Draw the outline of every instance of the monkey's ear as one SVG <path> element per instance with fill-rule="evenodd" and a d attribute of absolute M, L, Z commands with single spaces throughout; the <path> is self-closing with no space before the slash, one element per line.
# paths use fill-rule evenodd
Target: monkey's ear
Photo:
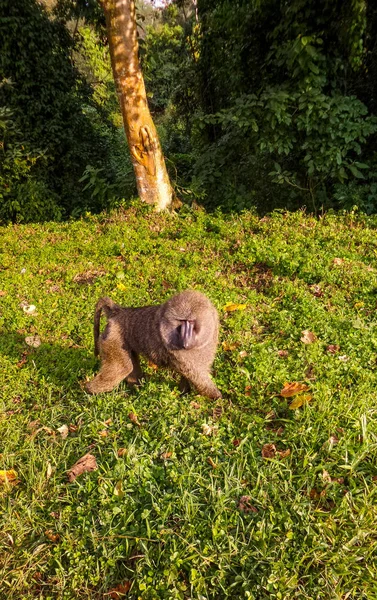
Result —
<path fill-rule="evenodd" d="M 195 335 L 194 330 L 195 320 L 184 320 L 180 327 L 180 333 L 182 345 L 183 349 L 188 349 L 192 346 L 195 341 Z"/>

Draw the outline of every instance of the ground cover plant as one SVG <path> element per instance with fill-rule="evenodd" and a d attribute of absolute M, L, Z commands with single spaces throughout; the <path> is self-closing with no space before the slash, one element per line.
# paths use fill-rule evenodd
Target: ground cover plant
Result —
<path fill-rule="evenodd" d="M 16 225 L 0 229 L 0 597 L 10 599 L 52 598 L 213 599 L 232 598 L 269 599 L 371 599 L 376 597 L 377 461 L 376 457 L 377 265 L 376 218 L 348 214 L 315 219 L 302 213 L 276 213 L 262 219 L 250 211 L 234 217 L 185 209 L 178 215 L 157 215 L 135 205 L 127 210 L 62 224 Z M 180 397 L 174 377 L 145 363 L 145 384 L 131 392 L 125 384 L 110 393 L 89 398 L 81 385 L 99 367 L 93 356 L 92 317 L 95 301 L 104 293 L 125 306 L 159 302 L 188 286 L 206 292 L 217 307 L 221 318 L 221 340 L 213 374 L 224 398 L 214 403 L 194 394 Z M 96 469 L 73 478 L 70 468 L 88 452 Z"/>

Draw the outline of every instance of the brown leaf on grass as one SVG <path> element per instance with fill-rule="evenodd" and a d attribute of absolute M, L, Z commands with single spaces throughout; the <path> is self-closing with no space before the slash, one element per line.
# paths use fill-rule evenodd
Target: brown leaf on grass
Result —
<path fill-rule="evenodd" d="M 238 506 L 239 510 L 245 513 L 249 513 L 253 512 L 254 513 L 258 513 L 258 509 L 254 506 L 251 503 L 252 498 L 249 496 L 245 495 L 240 498 Z"/>
<path fill-rule="evenodd" d="M 0 290 L 0 297 L 3 297 L 7 295 L 7 292 L 3 290 Z"/>
<path fill-rule="evenodd" d="M 59 541 L 60 537 L 59 534 L 55 533 L 50 529 L 51 530 L 46 530 L 45 533 L 46 537 L 51 541 L 55 543 L 58 541 Z"/>
<path fill-rule="evenodd" d="M 76 274 L 73 278 L 72 282 L 83 285 L 86 284 L 91 284 L 99 277 L 105 275 L 105 271 L 103 270 L 88 270 L 88 271 Z"/>
<path fill-rule="evenodd" d="M 330 475 L 329 475 L 328 471 L 324 470 L 323 470 L 322 474 L 322 478 L 325 484 L 326 483 L 331 483 L 332 480 Z"/>
<path fill-rule="evenodd" d="M 240 351 L 239 354 L 239 358 L 242 360 L 248 356 L 248 353 L 244 350 L 242 351 Z"/>
<path fill-rule="evenodd" d="M 17 472 L 13 469 L 9 469 L 11 470 L 0 470 L 0 484 L 14 484 L 18 483 L 17 474 Z"/>
<path fill-rule="evenodd" d="M 38 427 L 40 424 L 40 420 L 39 418 L 37 419 L 32 421 L 28 423 L 27 427 L 31 430 L 33 431 L 38 428 Z"/>
<path fill-rule="evenodd" d="M 62 426 L 57 429 L 57 430 L 61 435 L 62 439 L 66 439 L 68 435 L 69 431 L 68 426 L 64 424 Z"/>
<path fill-rule="evenodd" d="M 207 461 L 213 469 L 216 469 L 217 467 L 217 465 L 210 456 L 209 458 L 208 456 Z"/>
<path fill-rule="evenodd" d="M 312 400 L 312 396 L 310 395 L 299 395 L 301 396 L 297 396 L 289 406 L 288 408 L 291 410 L 295 410 L 308 403 Z"/>
<path fill-rule="evenodd" d="M 132 412 L 131 411 L 128 415 L 128 416 L 132 423 L 133 423 L 139 427 L 141 427 L 141 425 L 136 414 Z"/>
<path fill-rule="evenodd" d="M 251 396 L 251 387 L 252 386 L 248 385 L 246 386 L 245 387 L 245 395 L 247 396 Z"/>
<path fill-rule="evenodd" d="M 75 433 L 78 429 L 78 425 L 76 425 L 72 423 L 70 423 L 68 427 L 70 433 Z"/>
<path fill-rule="evenodd" d="M 309 287 L 312 293 L 315 297 L 321 297 L 323 296 L 323 292 L 320 286 L 316 284 L 314 284 L 310 286 Z"/>
<path fill-rule="evenodd" d="M 334 446 L 338 444 L 339 442 L 339 438 L 335 435 L 331 435 L 328 441 L 328 442 L 330 446 Z"/>
<path fill-rule="evenodd" d="M 41 344 L 41 337 L 36 334 L 32 336 L 27 336 L 25 339 L 25 343 L 29 346 L 34 348 L 38 348 Z"/>
<path fill-rule="evenodd" d="M 99 431 L 98 435 L 103 438 L 108 436 L 108 432 L 105 428 L 104 430 Z"/>
<path fill-rule="evenodd" d="M 317 336 L 312 332 L 308 330 L 303 330 L 302 333 L 302 337 L 299 339 L 305 344 L 310 344 L 316 341 L 317 340 Z"/>
<path fill-rule="evenodd" d="M 342 265 L 344 263 L 344 259 L 336 257 L 336 258 L 333 259 L 333 265 L 338 266 Z"/>
<path fill-rule="evenodd" d="M 328 353 L 332 354 L 336 354 L 340 349 L 340 346 L 335 344 L 329 344 L 326 349 Z"/>
<path fill-rule="evenodd" d="M 148 360 L 148 367 L 155 371 L 159 370 L 158 369 L 158 366 L 150 360 Z"/>
<path fill-rule="evenodd" d="M 96 458 L 92 454 L 88 453 L 78 460 L 68 472 L 67 476 L 70 483 L 74 482 L 79 475 L 86 472 L 90 472 L 97 469 L 97 465 Z"/>
<path fill-rule="evenodd" d="M 296 382 L 288 383 L 287 381 L 284 385 L 283 389 L 281 390 L 280 395 L 285 398 L 289 398 L 294 396 L 300 393 L 308 390 L 310 388 L 305 384 Z"/>
<path fill-rule="evenodd" d="M 118 457 L 122 457 L 126 455 L 127 453 L 127 449 L 125 448 L 119 448 L 117 452 Z"/>
<path fill-rule="evenodd" d="M 165 452 L 161 454 L 160 453 L 160 458 L 163 460 L 167 460 L 171 458 L 172 454 L 172 452 Z"/>
<path fill-rule="evenodd" d="M 278 350 L 277 353 L 279 356 L 279 357 L 284 358 L 288 357 L 288 353 L 289 354 L 287 350 Z"/>
<path fill-rule="evenodd" d="M 232 443 L 234 447 L 238 447 L 240 445 L 241 441 L 240 439 L 234 439 L 232 442 Z"/>
<path fill-rule="evenodd" d="M 261 452 L 263 458 L 275 458 L 276 452 L 276 447 L 274 444 L 268 443 L 264 445 Z"/>
<path fill-rule="evenodd" d="M 131 587 L 131 582 L 129 581 L 125 581 L 124 583 L 120 584 L 113 588 L 108 592 L 104 594 L 104 599 L 109 598 L 112 600 L 120 600 L 125 596 L 127 595 Z"/>
<path fill-rule="evenodd" d="M 232 351 L 236 350 L 239 346 L 240 345 L 239 342 L 227 342 L 225 341 L 221 343 L 224 350 L 225 351 Z"/>
<path fill-rule="evenodd" d="M 201 408 L 201 406 L 198 402 L 194 401 L 192 401 L 191 403 L 190 401 L 190 406 L 195 409 L 197 410 Z"/>
<path fill-rule="evenodd" d="M 289 449 L 284 449 L 286 450 L 278 451 L 277 452 L 280 458 L 285 458 L 291 455 L 291 450 Z"/>

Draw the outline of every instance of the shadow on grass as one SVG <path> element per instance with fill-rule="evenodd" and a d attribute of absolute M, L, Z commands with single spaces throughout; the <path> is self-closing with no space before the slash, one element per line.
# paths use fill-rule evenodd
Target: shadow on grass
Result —
<path fill-rule="evenodd" d="M 27 345 L 23 336 L 15 332 L 3 332 L 0 336 L 0 356 L 6 357 L 21 369 L 29 367 L 34 372 L 33 379 L 43 380 L 60 388 L 68 389 L 79 385 L 80 381 L 87 375 L 92 376 L 98 368 L 98 361 L 89 350 L 79 347 L 65 347 L 57 344 L 43 343 L 37 348 L 33 348 Z"/>

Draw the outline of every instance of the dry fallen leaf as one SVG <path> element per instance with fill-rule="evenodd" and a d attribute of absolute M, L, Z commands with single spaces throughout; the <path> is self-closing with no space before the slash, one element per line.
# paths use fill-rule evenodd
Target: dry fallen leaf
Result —
<path fill-rule="evenodd" d="M 59 534 L 55 533 L 54 534 L 52 530 L 46 530 L 45 533 L 46 537 L 51 541 L 55 543 L 56 542 L 60 539 L 60 538 Z"/>
<path fill-rule="evenodd" d="M 312 284 L 314 285 L 309 286 L 311 291 L 315 297 L 321 297 L 323 296 L 323 292 L 320 286 L 316 284 Z"/>
<path fill-rule="evenodd" d="M 264 445 L 262 449 L 262 457 L 265 458 L 274 458 L 276 454 L 276 448 L 274 444 L 268 443 Z"/>
<path fill-rule="evenodd" d="M 105 428 L 104 430 L 99 431 L 99 434 L 98 435 L 103 438 L 108 436 L 108 432 Z"/>
<path fill-rule="evenodd" d="M 202 427 L 202 433 L 207 436 L 214 435 L 216 435 L 218 428 L 215 426 L 210 425 L 206 424 L 203 424 Z"/>
<path fill-rule="evenodd" d="M 26 337 L 25 340 L 25 342 L 28 346 L 36 348 L 40 346 L 41 344 L 41 339 L 39 335 L 35 334 L 36 335 Z"/>
<path fill-rule="evenodd" d="M 190 406 L 195 409 L 197 410 L 201 408 L 201 405 L 195 401 L 191 401 L 193 402 L 190 402 Z"/>
<path fill-rule="evenodd" d="M 338 359 L 344 362 L 347 362 L 349 359 L 350 358 L 346 355 L 342 355 L 338 357 Z"/>
<path fill-rule="evenodd" d="M 292 410 L 299 408 L 305 404 L 309 403 L 312 399 L 312 395 L 298 395 L 289 406 L 288 408 Z"/>
<path fill-rule="evenodd" d="M 52 466 L 50 462 L 48 462 L 47 465 L 46 479 L 49 480 L 51 476 L 53 471 Z"/>
<path fill-rule="evenodd" d="M 120 600 L 127 594 L 131 587 L 131 583 L 130 581 L 126 581 L 122 584 L 120 584 L 114 588 L 113 588 L 108 592 L 104 594 L 104 598 L 108 597 L 112 600 Z"/>
<path fill-rule="evenodd" d="M 236 350 L 239 346 L 239 344 L 238 342 L 234 342 L 232 343 L 224 341 L 223 343 L 222 341 L 222 346 L 225 351 L 232 351 Z"/>
<path fill-rule="evenodd" d="M 68 435 L 69 430 L 67 425 L 64 424 L 59 428 L 57 430 L 61 435 L 62 439 L 66 439 Z"/>
<path fill-rule="evenodd" d="M 97 463 L 95 458 L 92 454 L 88 453 L 78 460 L 68 472 L 67 475 L 69 482 L 74 482 L 77 477 L 83 473 L 92 471 L 97 469 Z"/>
<path fill-rule="evenodd" d="M 78 425 L 77 425 L 70 423 L 68 427 L 70 433 L 73 433 L 77 431 L 78 429 Z"/>
<path fill-rule="evenodd" d="M 123 483 L 120 479 L 116 484 L 114 488 L 113 493 L 114 495 L 120 498 L 124 497 Z"/>
<path fill-rule="evenodd" d="M 293 382 L 291 383 L 285 382 L 283 388 L 280 393 L 281 397 L 287 398 L 292 397 L 300 393 L 309 389 L 307 385 L 302 383 L 297 382 Z"/>
<path fill-rule="evenodd" d="M 213 469 L 216 469 L 217 467 L 217 465 L 210 456 L 209 458 L 208 456 L 207 461 Z"/>
<path fill-rule="evenodd" d="M 160 453 L 160 458 L 164 460 L 167 460 L 171 458 L 172 454 L 172 452 L 165 452 L 161 454 Z"/>
<path fill-rule="evenodd" d="M 339 345 L 333 344 L 329 345 L 328 345 L 326 349 L 328 353 L 332 354 L 336 354 L 339 350 L 340 349 Z"/>
<path fill-rule="evenodd" d="M 308 344 L 310 344 L 316 341 L 317 340 L 317 336 L 312 332 L 308 330 L 303 330 L 302 332 L 302 336 L 300 339 L 303 343 Z"/>
<path fill-rule="evenodd" d="M 25 305 L 22 307 L 25 314 L 29 315 L 36 314 L 36 306 L 34 305 Z"/>
<path fill-rule="evenodd" d="M 252 513 L 257 513 L 258 509 L 251 504 L 251 497 L 246 495 L 240 497 L 238 508 L 243 512 L 246 513 L 254 512 Z"/>
<path fill-rule="evenodd" d="M 127 449 L 125 448 L 119 448 L 117 452 L 118 457 L 122 457 L 126 455 L 127 453 Z"/>
<path fill-rule="evenodd" d="M 239 352 L 239 357 L 242 359 L 246 358 L 248 355 L 247 351 L 244 350 Z"/>
<path fill-rule="evenodd" d="M 154 363 L 152 361 L 148 360 L 148 367 L 155 371 L 159 370 L 158 369 L 158 366 Z"/>
<path fill-rule="evenodd" d="M 223 310 L 226 312 L 231 312 L 239 310 L 245 310 L 245 309 L 247 305 L 245 304 L 240 304 L 229 302 L 223 307 Z"/>
<path fill-rule="evenodd" d="M 340 258 L 334 258 L 333 261 L 333 265 L 339 266 L 343 264 L 344 263 L 344 259 Z"/>
<path fill-rule="evenodd" d="M 133 423 L 139 427 L 141 427 L 141 425 L 136 414 L 132 412 L 131 411 L 128 415 L 128 416 L 132 423 Z"/>
<path fill-rule="evenodd" d="M 288 351 L 286 350 L 278 350 L 278 352 L 277 352 L 279 356 L 279 357 L 284 358 L 286 358 L 288 355 Z"/>
<path fill-rule="evenodd" d="M 322 474 L 322 478 L 325 483 L 331 483 L 332 480 L 330 475 L 329 474 L 326 470 L 323 470 Z"/>
<path fill-rule="evenodd" d="M 238 447 L 240 445 L 241 441 L 240 439 L 234 439 L 232 442 L 232 443 L 234 447 Z"/>
<path fill-rule="evenodd" d="M 0 470 L 0 484 L 16 484 L 17 482 L 17 473 L 15 470 L 11 469 L 9 470 Z"/>
<path fill-rule="evenodd" d="M 0 290 L 0 297 L 3 297 L 7 295 L 7 292 L 3 290 Z"/>
<path fill-rule="evenodd" d="M 244 392 L 246 396 L 250 396 L 251 394 L 251 387 L 252 386 L 248 385 L 246 386 L 245 387 L 245 392 Z"/>
<path fill-rule="evenodd" d="M 280 458 L 284 458 L 288 457 L 291 453 L 291 450 L 289 449 L 285 449 L 287 450 L 277 451 L 277 452 Z"/>

